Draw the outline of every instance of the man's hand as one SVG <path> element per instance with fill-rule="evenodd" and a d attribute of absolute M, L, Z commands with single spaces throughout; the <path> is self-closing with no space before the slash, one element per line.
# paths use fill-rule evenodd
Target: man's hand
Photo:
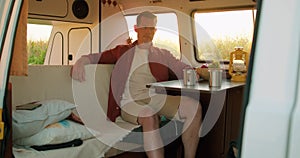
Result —
<path fill-rule="evenodd" d="M 210 77 L 208 70 L 208 68 L 206 67 L 198 67 L 194 70 L 198 73 L 196 74 L 200 76 L 199 77 L 203 78 L 205 80 L 209 80 L 209 75 Z"/>
<path fill-rule="evenodd" d="M 90 62 L 89 58 L 85 57 L 81 57 L 80 59 L 76 61 L 76 62 L 73 66 L 71 70 L 71 77 L 76 80 L 81 81 L 79 82 L 85 81 L 85 70 L 84 66 L 88 64 L 90 64 Z"/>

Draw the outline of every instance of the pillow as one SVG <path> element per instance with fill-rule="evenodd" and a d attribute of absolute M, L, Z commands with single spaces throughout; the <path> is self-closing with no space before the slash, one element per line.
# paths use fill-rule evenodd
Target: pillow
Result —
<path fill-rule="evenodd" d="M 67 142 L 71 141 L 75 139 L 81 139 L 83 140 L 88 139 L 93 137 L 93 136 L 85 126 L 78 123 L 76 123 L 70 120 L 62 120 L 62 121 L 52 124 L 51 124 L 38 133 L 32 136 L 15 140 L 14 144 L 26 146 L 33 146 L 33 145 L 37 146 L 53 144 L 58 144 Z"/>
<path fill-rule="evenodd" d="M 12 123 L 13 127 L 13 139 L 16 139 L 31 136 L 37 133 L 50 124 L 55 123 L 64 119 L 68 117 L 71 113 L 72 109 L 74 109 L 75 105 L 66 101 L 62 100 L 47 100 L 45 101 L 38 102 L 35 104 L 42 104 L 41 106 L 36 108 L 32 110 L 19 110 L 13 111 L 12 115 L 13 119 Z"/>

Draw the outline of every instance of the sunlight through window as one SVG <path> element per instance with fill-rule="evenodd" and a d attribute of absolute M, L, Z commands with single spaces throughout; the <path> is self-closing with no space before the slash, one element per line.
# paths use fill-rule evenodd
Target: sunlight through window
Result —
<path fill-rule="evenodd" d="M 179 34 L 178 31 L 178 23 L 177 18 L 175 13 L 158 13 L 160 14 L 155 14 L 157 17 L 157 31 L 154 37 L 153 42 L 154 45 L 160 48 L 163 48 L 169 50 L 176 58 L 180 58 Z M 129 31 L 129 35 L 132 39 L 133 43 L 137 38 L 137 34 L 134 30 L 134 26 L 136 23 L 136 19 L 137 15 L 128 15 L 126 16 L 125 16 L 128 26 Z"/>
<path fill-rule="evenodd" d="M 252 38 L 254 28 L 255 10 L 241 10 L 237 11 L 210 12 L 208 13 L 198 12 L 194 12 L 195 26 L 196 45 L 196 58 L 198 61 L 209 60 L 229 60 L 230 53 L 234 50 L 235 47 L 243 47 L 243 50 L 250 53 L 251 50 Z"/>

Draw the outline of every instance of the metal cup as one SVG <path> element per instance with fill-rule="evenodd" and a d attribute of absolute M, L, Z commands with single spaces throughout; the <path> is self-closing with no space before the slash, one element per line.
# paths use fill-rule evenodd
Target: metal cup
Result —
<path fill-rule="evenodd" d="M 184 69 L 183 72 L 183 82 L 185 86 L 190 86 L 195 85 L 196 81 L 196 72 L 192 69 Z"/>
<path fill-rule="evenodd" d="M 222 70 L 220 69 L 210 69 L 208 70 L 210 74 L 209 82 L 209 86 L 214 87 L 220 87 L 222 84 Z"/>

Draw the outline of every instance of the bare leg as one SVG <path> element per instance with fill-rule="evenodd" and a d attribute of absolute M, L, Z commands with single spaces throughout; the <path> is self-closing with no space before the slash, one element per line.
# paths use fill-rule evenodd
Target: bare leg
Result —
<path fill-rule="evenodd" d="M 152 113 L 154 112 L 150 109 L 145 109 L 139 113 L 138 121 L 141 126 L 142 126 L 143 130 L 144 150 L 145 150 L 148 157 L 151 158 L 163 158 L 164 156 L 164 150 L 163 145 L 159 131 L 159 119 L 158 115 Z M 142 117 L 145 116 L 147 117 Z"/>
<path fill-rule="evenodd" d="M 201 125 L 202 115 L 202 108 L 198 101 L 192 99 L 187 97 L 183 97 L 183 104 L 185 105 L 180 105 L 179 110 L 179 114 L 182 119 L 185 119 L 185 121 L 183 129 L 182 139 L 184 147 L 184 153 L 185 158 L 195 158 L 198 145 L 199 141 L 199 130 Z"/>

